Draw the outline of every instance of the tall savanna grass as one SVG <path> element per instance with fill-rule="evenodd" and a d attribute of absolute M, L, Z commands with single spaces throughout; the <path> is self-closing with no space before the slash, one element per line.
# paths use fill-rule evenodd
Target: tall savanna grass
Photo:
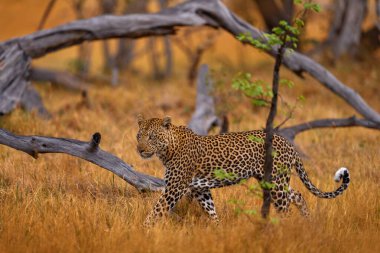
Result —
<path fill-rule="evenodd" d="M 310 131 L 297 136 L 296 142 L 301 150 L 307 154 L 304 163 L 312 181 L 323 190 L 333 190 L 338 186 L 332 179 L 337 168 L 344 166 L 350 169 L 351 183 L 348 189 L 342 196 L 332 200 L 318 199 L 310 194 L 294 174 L 291 183 L 292 187 L 302 192 L 309 206 L 311 215 L 309 219 L 302 218 L 294 207 L 290 217 L 282 218 L 273 212 L 269 223 L 264 223 L 258 215 L 239 214 L 231 200 L 243 201 L 247 209 L 260 210 L 262 199 L 251 195 L 241 185 L 212 190 L 217 211 L 222 221 L 219 226 L 213 225 L 197 205 L 183 200 L 177 205 L 174 215 L 150 229 L 143 228 L 141 224 L 157 199 L 159 193 L 141 193 L 111 173 L 87 162 L 64 154 L 43 154 L 36 160 L 23 153 L 0 145 L 0 252 L 227 252 L 380 252 L 380 196 L 379 192 L 380 172 L 380 135 L 378 131 L 359 128 L 341 128 Z M 163 167 L 156 158 L 148 161 L 141 159 L 135 150 L 137 126 L 135 116 L 139 113 L 144 113 L 146 117 L 161 117 L 169 114 L 176 125 L 186 125 L 194 110 L 195 88 L 188 86 L 185 79 L 187 63 L 184 56 L 176 52 L 180 59 L 176 65 L 175 78 L 159 82 L 143 77 L 148 72 L 146 59 L 138 64 L 140 75 L 126 74 L 118 87 L 111 87 L 108 83 L 92 84 L 89 93 L 90 105 L 83 104 L 80 94 L 47 84 L 35 84 L 53 117 L 49 120 L 44 120 L 35 115 L 17 109 L 9 115 L 0 117 L 0 127 L 18 134 L 29 135 L 44 135 L 89 140 L 93 132 L 100 132 L 102 136 L 101 147 L 123 159 L 140 171 L 159 177 L 163 177 Z M 240 70 L 250 70 L 257 78 L 271 81 L 272 59 L 250 48 L 242 46 L 227 34 L 221 33 L 215 47 L 205 55 L 204 61 L 214 70 L 213 78 L 218 88 L 218 111 L 228 112 L 231 132 L 264 128 L 267 109 L 252 108 L 248 100 L 231 90 L 230 80 Z M 304 95 L 307 99 L 287 124 L 295 124 L 314 119 L 352 116 L 355 112 L 341 100 L 322 87 L 311 78 L 301 79 L 283 68 L 281 75 L 296 82 L 296 86 L 291 90 L 281 87 L 282 97 L 293 102 L 298 95 Z M 352 62 L 344 61 L 328 68 L 341 80 L 359 92 L 374 109 L 380 112 L 380 71 L 378 61 Z M 62 68 L 67 65 L 67 58 L 75 57 L 75 49 L 59 52 L 34 63 L 41 66 Z M 29 15 L 33 22 L 27 22 L 27 15 L 18 23 L 22 33 L 31 32 L 38 19 L 38 15 Z M 54 24 L 62 22 L 67 12 L 59 15 L 52 15 Z M 13 22 L 2 38 L 18 35 L 10 33 L 17 27 Z M 36 1 L 25 1 L 31 9 L 37 10 Z M 18 4 L 8 1 L 13 9 Z M 97 51 L 95 58 L 101 58 Z"/>

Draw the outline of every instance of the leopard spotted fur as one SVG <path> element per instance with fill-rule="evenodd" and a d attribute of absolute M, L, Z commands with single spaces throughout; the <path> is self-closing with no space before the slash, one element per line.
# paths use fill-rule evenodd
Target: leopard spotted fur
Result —
<path fill-rule="evenodd" d="M 253 177 L 261 181 L 263 177 L 264 151 L 264 143 L 265 133 L 261 130 L 241 132 L 234 132 L 212 136 L 198 136 L 186 127 L 173 125 L 169 117 L 162 119 L 154 118 L 146 120 L 140 115 L 138 119 L 139 130 L 137 136 L 138 143 L 137 148 L 142 158 L 149 158 L 156 154 L 165 167 L 165 188 L 157 203 L 145 221 L 146 225 L 153 224 L 157 218 L 171 211 L 177 202 L 183 195 L 188 194 L 198 201 L 200 205 L 214 221 L 218 220 L 210 189 L 236 184 L 242 180 Z M 348 187 L 350 180 L 349 173 L 346 168 L 342 168 L 336 172 L 335 179 L 338 183 L 342 178 L 342 184 L 334 192 L 322 192 L 311 183 L 305 170 L 299 155 L 293 146 L 283 137 L 275 135 L 273 141 L 273 147 L 276 152 L 274 157 L 272 177 L 274 186 L 271 190 L 271 198 L 276 210 L 280 212 L 287 212 L 291 203 L 296 205 L 303 215 L 308 215 L 308 210 L 304 199 L 300 193 L 289 187 L 290 172 L 293 167 L 307 189 L 317 197 L 330 199 L 342 194 Z M 221 169 L 235 177 L 220 178 L 215 175 L 215 169 Z"/>

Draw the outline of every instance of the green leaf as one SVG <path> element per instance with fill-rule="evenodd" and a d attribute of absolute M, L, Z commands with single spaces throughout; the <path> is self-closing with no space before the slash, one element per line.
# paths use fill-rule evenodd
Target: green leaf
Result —
<path fill-rule="evenodd" d="M 260 99 L 253 99 L 252 102 L 253 105 L 263 107 L 268 105 L 269 104 L 265 101 Z"/>
<path fill-rule="evenodd" d="M 304 8 L 307 10 L 311 10 L 318 13 L 321 11 L 321 8 L 319 4 L 315 3 L 304 3 Z"/>
<path fill-rule="evenodd" d="M 249 140 L 257 143 L 264 143 L 265 140 L 263 138 L 255 136 L 256 135 L 250 135 L 246 138 Z"/>
<path fill-rule="evenodd" d="M 288 26 L 288 22 L 284 20 L 281 20 L 279 23 L 279 25 L 284 27 Z"/>
<path fill-rule="evenodd" d="M 244 201 L 236 199 L 229 199 L 227 203 L 235 205 L 243 205 L 246 203 Z"/>
<path fill-rule="evenodd" d="M 297 97 L 297 100 L 300 101 L 304 101 L 307 99 L 302 95 L 301 95 Z"/>
<path fill-rule="evenodd" d="M 302 19 L 296 18 L 295 20 L 295 24 L 300 28 L 304 27 L 304 21 Z"/>
<path fill-rule="evenodd" d="M 269 190 L 273 189 L 275 186 L 275 184 L 270 182 L 264 181 L 266 180 L 261 180 L 260 182 L 260 186 L 264 189 Z"/>
<path fill-rule="evenodd" d="M 258 189 L 258 185 L 254 184 L 250 185 L 249 184 L 248 189 L 251 191 L 253 191 Z"/>
<path fill-rule="evenodd" d="M 286 32 L 280 27 L 274 27 L 272 30 L 272 32 L 276 34 L 277 35 L 282 35 Z"/>
<path fill-rule="evenodd" d="M 239 184 L 243 185 L 247 183 L 248 180 L 247 179 L 243 179 L 241 180 L 240 180 Z"/>
<path fill-rule="evenodd" d="M 279 219 L 277 218 L 271 217 L 270 222 L 273 224 L 278 224 L 279 223 Z"/>
<path fill-rule="evenodd" d="M 236 179 L 236 175 L 235 174 L 231 172 L 227 172 L 223 169 L 215 169 L 214 171 L 214 175 L 216 179 L 222 180 L 226 179 L 228 180 L 232 180 Z"/>
<path fill-rule="evenodd" d="M 293 0 L 293 3 L 296 4 L 301 4 L 304 2 L 301 0 Z"/>
<path fill-rule="evenodd" d="M 245 210 L 242 212 L 248 215 L 256 215 L 257 213 L 257 211 L 253 209 L 249 209 Z"/>
<path fill-rule="evenodd" d="M 280 83 L 281 85 L 285 85 L 289 87 L 289 88 L 293 88 L 295 84 L 294 83 L 293 81 L 286 79 L 280 79 Z"/>

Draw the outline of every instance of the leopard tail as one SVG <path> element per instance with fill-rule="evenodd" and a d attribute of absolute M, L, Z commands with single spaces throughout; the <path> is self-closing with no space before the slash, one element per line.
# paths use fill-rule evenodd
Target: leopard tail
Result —
<path fill-rule="evenodd" d="M 342 183 L 335 191 L 329 192 L 324 192 L 319 189 L 313 184 L 311 182 L 305 170 L 302 162 L 300 158 L 298 157 L 296 161 L 295 168 L 297 173 L 301 180 L 308 190 L 316 196 L 320 198 L 325 198 L 330 199 L 335 198 L 340 195 L 347 189 L 350 182 L 350 175 L 348 169 L 343 167 L 337 170 L 335 174 L 334 179 L 337 183 L 338 182 L 342 179 Z"/>

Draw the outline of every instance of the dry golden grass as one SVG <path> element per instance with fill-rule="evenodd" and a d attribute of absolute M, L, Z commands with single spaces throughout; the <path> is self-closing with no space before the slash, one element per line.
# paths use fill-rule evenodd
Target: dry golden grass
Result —
<path fill-rule="evenodd" d="M 295 176 L 292 181 L 292 185 L 303 192 L 311 210 L 311 220 L 305 220 L 296 212 L 290 217 L 268 226 L 264 225 L 259 217 L 236 214 L 234 205 L 229 204 L 229 200 L 238 199 L 246 202 L 247 208 L 259 210 L 261 202 L 259 198 L 250 196 L 243 187 L 236 186 L 214 190 L 217 210 L 222 220 L 221 226 L 213 226 L 195 203 L 190 204 L 183 200 L 175 210 L 182 219 L 172 218 L 149 230 L 142 228 L 141 223 L 157 198 L 157 194 L 140 195 L 136 190 L 108 172 L 87 162 L 66 155 L 56 154 L 41 155 L 38 160 L 6 147 L 0 147 L 0 252 L 217 252 L 340 252 L 379 252 L 380 204 L 378 185 L 380 180 L 379 169 L 380 158 L 378 146 L 380 135 L 375 131 L 357 128 L 312 131 L 300 136 L 297 141 L 311 158 L 305 161 L 306 167 L 314 183 L 324 190 L 334 190 L 332 175 L 339 166 L 348 166 L 352 175 L 352 184 L 344 195 L 334 200 L 317 199 L 308 192 Z M 135 151 L 136 113 L 143 112 L 148 116 L 172 115 L 175 124 L 185 124 L 193 111 L 194 88 L 179 84 L 185 80 L 156 83 L 141 79 L 132 79 L 129 84 L 114 88 L 95 84 L 90 93 L 92 108 L 80 107 L 80 95 L 47 85 L 38 85 L 48 107 L 54 114 L 53 120 L 45 121 L 19 110 L 0 119 L 0 126 L 20 134 L 35 134 L 87 139 L 97 130 L 103 134 L 102 148 L 114 153 L 140 170 L 153 175 L 162 176 L 163 171 L 159 160 L 143 161 Z M 316 85 L 304 86 L 298 85 L 294 92 L 307 94 L 308 99 L 303 108 L 297 112 L 295 122 L 326 116 L 344 116 L 351 111 Z M 233 130 L 261 128 L 264 123 L 265 110 L 251 109 L 246 100 L 240 101 L 238 96 L 230 95 L 233 106 L 228 109 Z M 380 104 L 368 94 L 369 103 L 378 108 Z M 267 70 L 261 74 L 268 79 L 271 72 Z M 265 67 L 255 66 L 255 70 L 265 71 Z M 377 80 L 378 71 L 372 81 Z"/>
<path fill-rule="evenodd" d="M 206 216 L 195 203 L 180 202 L 176 209 L 178 216 L 166 220 L 149 230 L 144 229 L 141 224 L 157 199 L 158 193 L 140 195 L 135 189 L 105 170 L 82 160 L 61 154 L 42 155 L 36 160 L 20 152 L 0 145 L 0 252 L 380 252 L 380 196 L 378 188 L 380 180 L 380 134 L 376 131 L 358 128 L 346 129 L 331 129 L 310 131 L 297 137 L 297 143 L 311 157 L 304 163 L 313 182 L 323 190 L 332 190 L 337 186 L 331 178 L 338 167 L 345 166 L 350 169 L 352 182 L 344 195 L 333 200 L 317 199 L 308 192 L 297 177 L 292 178 L 292 186 L 303 193 L 311 211 L 311 220 L 305 220 L 295 211 L 291 217 L 266 225 L 256 216 L 238 215 L 229 200 L 243 200 L 249 209 L 260 209 L 261 202 L 259 198 L 250 196 L 244 188 L 236 186 L 213 190 L 216 207 L 222 222 L 219 226 L 211 225 Z M 136 114 L 142 112 L 148 117 L 171 115 L 175 124 L 186 124 L 192 114 L 195 91 L 186 85 L 184 56 L 176 67 L 176 79 L 159 83 L 145 78 L 128 75 L 123 78 L 128 81 L 113 89 L 106 84 L 93 86 L 90 91 L 91 107 L 80 106 L 81 100 L 79 94 L 45 84 L 37 85 L 47 106 L 54 116 L 47 121 L 19 110 L 0 118 L 0 127 L 21 134 L 49 135 L 87 140 L 96 131 L 103 133 L 102 148 L 115 154 L 141 171 L 157 176 L 162 176 L 163 170 L 159 160 L 143 161 L 135 151 Z M 224 89 L 231 87 L 228 83 L 235 71 L 247 69 L 255 73 L 258 78 L 270 79 L 273 60 L 237 43 L 229 35 L 221 34 L 217 47 L 205 55 L 205 61 L 216 69 L 215 78 L 225 84 Z M 303 81 L 284 69 L 282 74 L 296 81 L 296 87 L 290 91 L 284 89 L 285 97 L 292 101 L 300 93 L 308 99 L 289 124 L 325 117 L 342 117 L 354 114 L 351 108 L 309 78 Z M 361 63 L 340 63 L 332 70 L 342 80 L 358 91 L 376 110 L 380 111 L 379 93 L 380 70 L 377 62 Z M 235 94 L 224 92 L 224 101 L 231 105 L 219 109 L 228 110 L 232 131 L 263 128 L 267 110 L 251 108 L 248 101 Z M 38 60 L 37 65 L 61 67 L 67 66 L 67 60 L 75 55 L 75 48 Z M 14 24 L 2 34 L 2 39 L 32 31 L 39 21 L 35 17 L 32 22 L 20 22 L 18 26 Z M 20 3 L 8 0 L 8 7 L 19 11 Z M 28 0 L 23 3 L 36 10 L 35 1 Z M 51 22 L 56 25 L 67 17 L 58 17 Z M 226 81 L 221 77 L 223 70 L 228 68 Z M 58 10 L 64 10 L 65 6 L 60 2 Z M 40 5 L 38 14 L 44 8 Z"/>

